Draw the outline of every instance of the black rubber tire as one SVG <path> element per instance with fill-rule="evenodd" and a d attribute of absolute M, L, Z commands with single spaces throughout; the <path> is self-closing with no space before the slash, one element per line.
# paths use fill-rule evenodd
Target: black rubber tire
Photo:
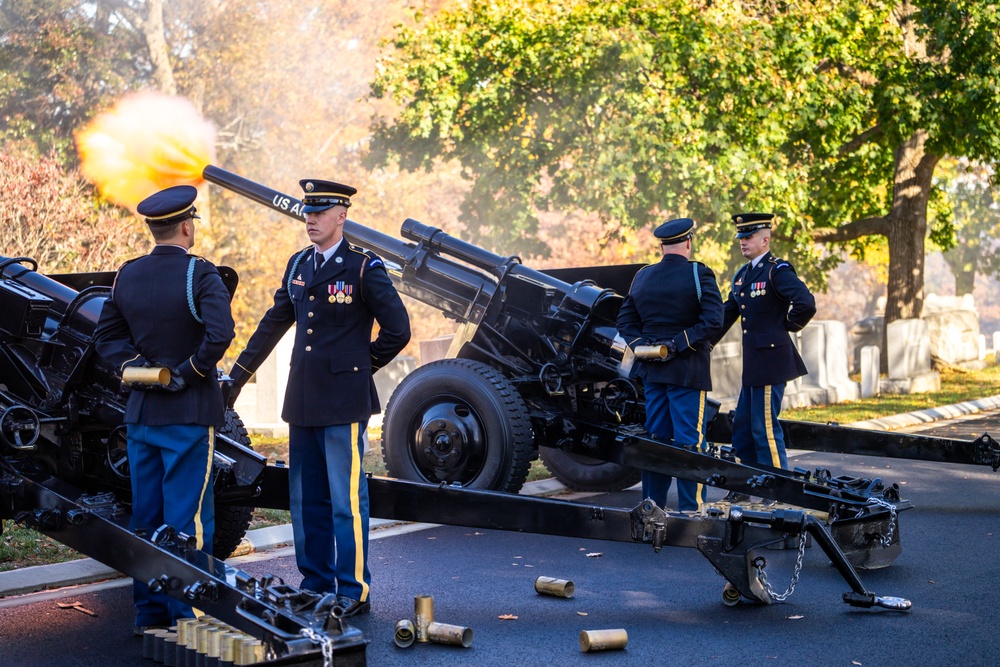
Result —
<path fill-rule="evenodd" d="M 253 508 L 249 507 L 221 504 L 217 502 L 215 506 L 215 528 L 213 540 L 213 555 L 217 558 L 224 560 L 230 556 L 240 544 L 248 529 L 252 518 Z M 223 435 L 252 449 L 251 441 L 244 424 L 234 409 L 228 409 L 226 415 L 226 423 L 224 427 L 218 430 L 218 434 Z M 225 481 L 217 475 L 215 483 L 215 491 L 220 492 L 224 487 Z"/>
<path fill-rule="evenodd" d="M 400 479 L 429 483 L 459 483 L 462 487 L 517 492 L 523 486 L 534 453 L 533 434 L 527 407 L 513 385 L 498 371 L 480 362 L 466 359 L 444 359 L 421 366 L 403 380 L 393 393 L 385 412 L 382 447 L 384 460 L 389 474 Z"/>
<path fill-rule="evenodd" d="M 542 461 L 555 478 L 570 489 L 581 491 L 593 491 L 608 492 L 619 491 L 630 487 L 640 481 L 640 470 L 605 461 L 567 452 L 556 448 L 540 447 L 539 454 Z"/>

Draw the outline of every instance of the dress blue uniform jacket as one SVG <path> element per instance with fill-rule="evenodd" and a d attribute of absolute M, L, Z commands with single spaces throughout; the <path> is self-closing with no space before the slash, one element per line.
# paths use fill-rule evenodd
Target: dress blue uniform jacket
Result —
<path fill-rule="evenodd" d="M 722 326 L 723 316 L 721 296 L 712 270 L 698 262 L 690 262 L 681 255 L 667 254 L 656 264 L 645 267 L 638 272 L 618 314 L 617 328 L 630 348 L 648 344 L 661 344 L 672 341 L 676 347 L 677 356 L 665 362 L 636 360 L 632 374 L 647 382 L 656 382 L 707 391 L 711 390 L 710 357 L 710 340 Z"/>
<path fill-rule="evenodd" d="M 814 297 L 787 261 L 774 257 L 768 251 L 754 269 L 749 262 L 735 274 L 730 295 L 726 301 L 723 326 L 714 342 L 718 341 L 735 321 L 740 320 L 743 336 L 743 385 L 753 387 L 782 384 L 806 374 L 807 370 L 788 333 L 802 330 L 817 312 Z"/>
<path fill-rule="evenodd" d="M 408 313 L 388 276 L 380 258 L 349 243 L 345 240 L 314 276 L 313 246 L 295 254 L 288 261 L 281 286 L 274 295 L 274 303 L 262 319 L 231 374 L 239 385 L 258 368 L 292 324 L 297 325 L 282 416 L 290 425 L 321 427 L 365 421 L 381 410 L 372 373 L 391 361 L 410 340 Z M 370 340 L 374 320 L 381 326 L 375 341 Z"/>
<path fill-rule="evenodd" d="M 214 265 L 206 260 L 190 255 L 180 246 L 156 245 L 149 255 L 128 262 L 119 269 L 111 295 L 105 302 L 95 335 L 96 350 L 121 371 L 130 366 L 151 366 L 178 367 L 188 389 L 174 393 L 133 390 L 128 398 L 124 422 L 150 426 L 186 424 L 223 426 L 225 413 L 216 367 L 234 337 L 234 324 L 230 309 L 230 295 Z"/>

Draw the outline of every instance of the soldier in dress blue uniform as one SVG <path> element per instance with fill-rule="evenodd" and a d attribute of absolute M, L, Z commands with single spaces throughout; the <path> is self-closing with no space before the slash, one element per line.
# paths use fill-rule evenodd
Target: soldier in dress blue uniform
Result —
<path fill-rule="evenodd" d="M 706 394 L 711 388 L 710 361 L 710 340 L 721 327 L 723 315 L 721 296 L 713 271 L 701 263 L 690 261 L 694 223 L 690 218 L 682 218 L 663 223 L 653 232 L 660 242 L 663 256 L 659 263 L 645 267 L 638 272 L 618 314 L 617 329 L 631 349 L 644 345 L 667 345 L 667 359 L 647 360 L 636 359 L 632 373 L 643 382 L 646 411 L 646 431 L 654 438 L 693 449 L 703 447 Z M 658 473 L 641 471 L 643 497 L 651 499 L 663 509 L 672 478 Z M 679 510 L 696 511 L 706 498 L 703 484 L 678 479 Z"/>
<path fill-rule="evenodd" d="M 368 564 L 369 505 L 367 483 L 362 467 L 363 438 L 370 415 L 381 410 L 372 374 L 395 358 L 411 338 L 408 315 L 379 257 L 344 240 L 342 231 L 355 188 L 329 181 L 302 179 L 307 232 L 313 244 L 290 257 L 273 305 L 264 316 L 231 372 L 235 392 L 246 382 L 292 325 L 297 325 L 282 417 L 289 425 L 291 510 L 297 563 L 303 577 L 301 588 L 324 594 L 337 594 L 337 604 L 346 616 L 370 612 L 370 574 Z M 380 326 L 376 340 L 371 341 L 373 322 Z"/>
<path fill-rule="evenodd" d="M 110 297 L 106 301 L 94 337 L 97 352 L 118 368 L 161 366 L 170 369 L 170 385 L 133 385 L 124 414 L 132 491 L 132 528 L 153 531 L 165 524 L 194 537 L 198 547 L 211 552 L 214 528 L 212 475 L 215 429 L 225 424 L 225 408 L 216 367 L 235 335 L 230 306 L 231 297 L 213 263 L 189 253 L 195 238 L 197 188 L 180 185 L 154 194 L 138 204 L 138 213 L 144 216 L 156 244 L 149 255 L 128 262 L 119 268 Z M 151 593 L 146 584 L 134 581 L 135 629 L 140 636 L 147 627 L 169 626 L 179 618 L 192 615 L 191 607 L 162 593 Z"/>
<path fill-rule="evenodd" d="M 816 313 L 814 297 L 789 263 L 772 255 L 770 251 L 770 238 L 773 215 L 766 213 L 744 213 L 733 216 L 742 254 L 750 261 L 736 272 L 725 308 L 723 328 L 712 342 L 718 342 L 735 321 L 740 320 L 743 337 L 743 362 L 742 387 L 734 417 L 732 445 L 741 461 L 748 464 L 761 464 L 788 469 L 782 429 L 778 420 L 786 383 L 808 372 L 789 334 L 802 330 Z"/>

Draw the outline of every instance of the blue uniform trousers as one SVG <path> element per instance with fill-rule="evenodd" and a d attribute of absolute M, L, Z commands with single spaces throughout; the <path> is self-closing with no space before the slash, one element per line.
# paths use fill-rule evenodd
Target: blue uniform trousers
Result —
<path fill-rule="evenodd" d="M 361 466 L 364 448 L 362 437 L 367 426 L 366 422 L 322 427 L 289 426 L 289 465 L 290 501 L 297 565 L 304 578 L 299 587 L 323 594 L 336 593 L 356 600 L 368 601 L 371 579 L 368 564 L 369 501 L 367 480 Z"/>
<path fill-rule="evenodd" d="M 215 519 L 212 470 L 215 432 L 213 427 L 192 424 L 152 426 L 129 423 L 127 427 L 127 445 L 132 491 L 132 530 L 145 529 L 151 533 L 164 524 L 197 539 L 197 547 L 211 553 Z M 194 616 L 190 605 L 162 593 L 152 593 L 145 582 L 133 581 L 133 594 L 136 610 L 135 626 L 170 625 L 179 618 Z"/>
<path fill-rule="evenodd" d="M 676 446 L 704 449 L 704 439 L 705 391 L 654 382 L 644 382 L 644 389 L 646 408 L 646 431 L 655 439 L 667 440 L 671 438 Z M 641 476 L 643 498 L 650 498 L 661 508 L 666 507 L 666 497 L 673 477 L 643 470 Z M 679 510 L 684 511 L 696 511 L 705 500 L 705 485 L 688 480 L 678 479 Z"/>
<path fill-rule="evenodd" d="M 734 416 L 732 444 L 738 457 L 742 463 L 750 465 L 761 464 L 784 469 L 788 468 L 783 432 L 778 420 L 783 396 L 786 384 L 782 383 L 757 387 L 742 386 Z"/>

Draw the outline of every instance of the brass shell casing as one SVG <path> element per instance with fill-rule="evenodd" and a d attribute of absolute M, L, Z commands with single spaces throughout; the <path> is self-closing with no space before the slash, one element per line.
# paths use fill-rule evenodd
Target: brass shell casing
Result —
<path fill-rule="evenodd" d="M 188 630 L 190 626 L 198 622 L 197 619 L 191 618 L 179 618 L 176 624 L 178 639 L 178 645 L 184 647 L 187 645 Z"/>
<path fill-rule="evenodd" d="M 397 646 L 401 648 L 408 648 L 413 644 L 416 638 L 416 627 L 413 622 L 408 619 L 403 619 L 398 621 L 395 627 L 394 637 L 394 641 Z"/>
<path fill-rule="evenodd" d="M 583 652 L 599 651 L 613 649 L 625 649 L 629 640 L 625 629 L 607 629 L 601 630 L 581 631 L 580 638 L 580 645 Z"/>
<path fill-rule="evenodd" d="M 634 354 L 636 358 L 646 360 L 666 359 L 668 355 L 668 350 L 666 345 L 642 345 L 636 347 L 634 350 Z"/>
<path fill-rule="evenodd" d="M 427 634 L 428 625 L 434 621 L 433 596 L 416 596 L 414 599 L 414 621 L 416 628 L 416 642 L 426 643 L 430 641 Z"/>
<path fill-rule="evenodd" d="M 543 576 L 540 576 L 535 579 L 534 587 L 537 593 L 549 595 L 564 598 L 572 598 L 575 592 L 575 587 L 572 581 Z"/>
<path fill-rule="evenodd" d="M 152 385 L 153 384 L 168 385 L 170 382 L 170 369 L 163 367 L 127 367 L 122 373 L 122 381 L 126 384 L 131 384 L 135 383 Z"/>
<path fill-rule="evenodd" d="M 471 645 L 473 637 L 473 631 L 469 628 L 460 626 L 441 623 L 432 622 L 428 624 L 427 635 L 430 641 L 435 643 L 459 646 L 467 648 Z"/>
<path fill-rule="evenodd" d="M 227 632 L 222 635 L 221 640 L 220 661 L 234 663 L 239 651 L 238 641 L 246 635 L 238 632 Z"/>

